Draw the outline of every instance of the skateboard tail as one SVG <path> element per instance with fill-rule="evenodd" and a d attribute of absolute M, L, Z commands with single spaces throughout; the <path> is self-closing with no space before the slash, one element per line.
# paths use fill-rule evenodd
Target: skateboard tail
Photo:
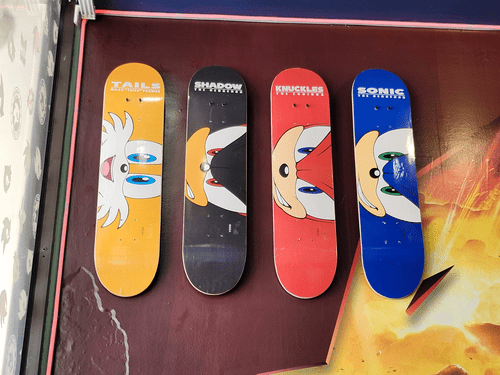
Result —
<path fill-rule="evenodd" d="M 113 259 L 104 259 L 98 256 L 95 257 L 96 269 L 97 275 L 102 285 L 111 293 L 117 296 L 124 297 L 133 297 L 143 292 L 148 288 L 155 277 L 159 258 L 159 252 L 151 254 L 152 252 L 146 257 L 137 257 L 134 253 L 141 251 L 148 254 L 148 250 L 133 248 L 126 250 L 122 247 L 116 250 L 117 256 Z"/>
<path fill-rule="evenodd" d="M 184 270 L 191 285 L 200 292 L 209 295 L 220 295 L 228 292 L 234 288 L 240 280 L 243 273 L 246 261 L 246 252 L 239 248 L 220 247 L 210 246 L 195 246 L 184 247 L 183 252 L 183 258 Z"/>
<path fill-rule="evenodd" d="M 275 248 L 275 270 L 279 281 L 284 290 L 291 295 L 297 298 L 304 299 L 309 299 L 317 297 L 327 291 L 333 281 L 337 265 L 337 257 L 334 251 L 336 243 L 332 241 L 331 246 L 323 249 L 323 251 L 316 251 L 313 258 L 307 255 L 311 253 L 309 248 L 292 248 L 288 245 L 281 248 Z M 307 262 L 303 262 L 305 258 L 309 258 Z"/>
<path fill-rule="evenodd" d="M 408 269 L 420 269 L 423 273 L 424 262 L 417 263 L 413 258 L 413 253 L 421 249 L 418 247 L 407 247 L 403 249 L 399 247 L 388 248 L 390 247 L 376 248 L 366 247 L 362 249 L 362 261 L 366 279 L 373 291 L 382 296 L 388 298 L 401 298 L 406 297 L 414 292 L 420 284 L 422 276 L 422 272 L 408 272 Z"/>

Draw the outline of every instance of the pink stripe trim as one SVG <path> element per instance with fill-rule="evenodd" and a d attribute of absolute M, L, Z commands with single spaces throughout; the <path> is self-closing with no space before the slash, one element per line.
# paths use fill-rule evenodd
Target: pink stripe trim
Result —
<path fill-rule="evenodd" d="M 180 13 L 144 12 L 132 11 L 101 10 L 95 10 L 95 14 L 114 16 L 142 17 L 149 18 L 182 19 L 218 20 L 231 21 L 263 22 L 274 23 L 285 23 L 343 25 L 377 26 L 394 27 L 419 28 L 453 29 L 468 30 L 500 30 L 500 25 L 467 24 L 463 23 L 416 22 L 404 21 L 367 20 L 351 19 L 333 19 L 311 18 L 285 17 L 252 16 L 238 15 L 210 14 Z"/>
<path fill-rule="evenodd" d="M 81 26 L 81 32 L 79 50 L 78 66 L 75 97 L 74 112 L 71 139 L 67 181 L 64 212 L 62 227 L 58 269 L 55 294 L 54 307 L 48 356 L 46 375 L 50 375 L 52 371 L 55 343 L 57 333 L 59 310 L 62 279 L 66 238 L 68 226 L 69 209 L 71 194 L 76 137 L 77 125 L 79 109 L 79 104 L 84 47 L 85 31 L 87 20 L 83 19 Z"/>

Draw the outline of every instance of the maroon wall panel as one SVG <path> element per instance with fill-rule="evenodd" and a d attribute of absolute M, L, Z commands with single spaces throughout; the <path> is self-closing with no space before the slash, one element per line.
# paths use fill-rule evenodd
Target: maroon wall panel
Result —
<path fill-rule="evenodd" d="M 498 33 L 392 28 L 154 19 L 100 16 L 87 24 L 73 184 L 69 218 L 55 366 L 57 374 L 79 373 L 125 373 L 127 365 L 131 374 L 246 374 L 325 363 L 359 238 L 354 174 L 351 102 L 351 85 L 357 74 L 365 69 L 382 68 L 399 75 L 408 87 L 412 99 L 413 121 L 418 169 L 423 167 L 455 145 L 467 142 L 471 135 L 500 114 L 500 46 Z M 117 66 L 129 62 L 141 62 L 152 66 L 162 74 L 166 87 L 166 103 L 161 252 L 158 274 L 149 289 L 137 297 L 120 299 L 108 293 L 97 280 L 93 260 L 103 88 L 108 74 Z M 185 138 L 188 82 L 196 70 L 208 65 L 224 65 L 237 70 L 248 84 L 248 258 L 243 277 L 235 289 L 225 295 L 214 297 L 202 295 L 189 284 L 182 266 L 182 229 L 183 221 Z M 299 300 L 285 293 L 276 277 L 273 261 L 270 120 L 270 87 L 273 79 L 282 69 L 300 67 L 315 71 L 324 79 L 330 94 L 339 264 L 335 279 L 326 293 L 312 300 Z"/>

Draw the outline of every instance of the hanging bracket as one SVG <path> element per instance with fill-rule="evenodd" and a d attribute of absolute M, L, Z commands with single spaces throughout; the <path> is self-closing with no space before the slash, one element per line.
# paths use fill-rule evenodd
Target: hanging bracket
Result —
<path fill-rule="evenodd" d="M 80 25 L 81 19 L 94 20 L 95 20 L 96 17 L 95 12 L 95 7 L 93 1 L 94 0 L 78 0 L 76 3 L 75 9 L 74 22 L 76 25 Z"/>

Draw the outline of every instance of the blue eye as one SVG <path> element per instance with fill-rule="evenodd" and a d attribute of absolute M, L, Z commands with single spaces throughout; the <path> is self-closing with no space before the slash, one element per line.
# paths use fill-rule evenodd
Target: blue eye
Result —
<path fill-rule="evenodd" d="M 304 154 L 308 154 L 312 152 L 315 148 L 316 147 L 302 147 L 297 150 L 298 152 Z"/>
<path fill-rule="evenodd" d="M 129 155 L 128 158 L 130 161 L 140 163 L 151 163 L 157 160 L 157 158 L 153 155 L 145 153 L 136 153 Z"/>
<path fill-rule="evenodd" d="M 133 175 L 135 176 L 130 176 L 125 180 L 129 183 L 137 185 L 149 185 L 154 183 L 155 181 L 155 179 L 154 178 L 150 176 L 140 175 Z"/>
<path fill-rule="evenodd" d="M 312 194 L 319 194 L 324 192 L 320 189 L 314 186 L 303 186 L 305 187 L 301 187 L 297 190 L 300 191 L 301 193 Z"/>

